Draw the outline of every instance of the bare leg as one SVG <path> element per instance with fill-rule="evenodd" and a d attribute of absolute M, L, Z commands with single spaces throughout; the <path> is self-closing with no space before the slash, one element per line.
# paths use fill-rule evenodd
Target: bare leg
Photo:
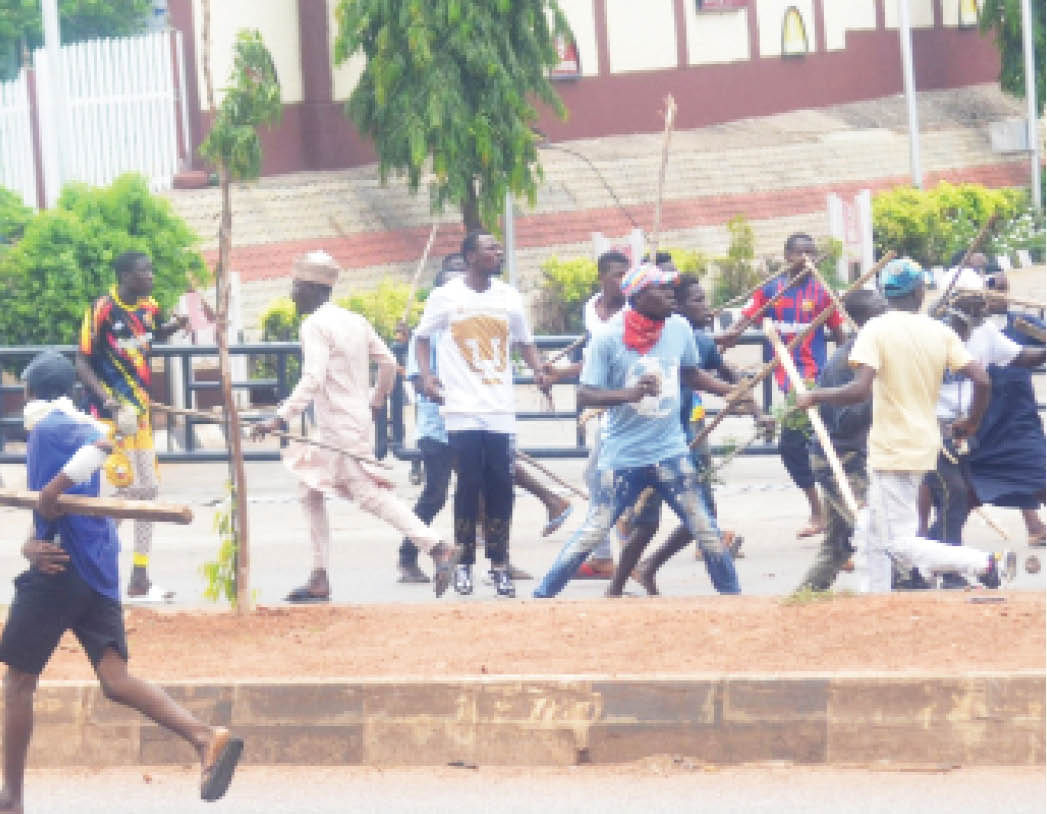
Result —
<path fill-rule="evenodd" d="M 641 565 L 640 582 L 651 596 L 659 594 L 655 580 L 655 574 L 660 567 L 675 554 L 690 544 L 693 538 L 686 525 L 681 524 L 674 530 L 660 547 Z"/>
<path fill-rule="evenodd" d="M 33 702 L 38 676 L 9 667 L 4 677 L 3 770 L 3 789 L 0 793 L 0 813 L 5 814 L 20 814 L 23 810 L 22 801 L 24 775 L 27 753 L 33 727 Z"/>
<path fill-rule="evenodd" d="M 809 527 L 824 527 L 825 523 L 825 518 L 820 498 L 816 486 L 813 485 L 802 490 L 808 501 L 810 509 L 810 514 Z"/>
<path fill-rule="evenodd" d="M 549 520 L 555 519 L 569 507 L 570 502 L 545 486 L 535 478 L 533 474 L 517 461 L 514 465 L 514 482 L 540 500 L 545 506 Z"/>
<path fill-rule="evenodd" d="M 630 577 L 643 552 L 656 533 L 658 527 L 648 524 L 636 524 L 633 529 L 627 541 L 622 549 L 619 562 L 606 593 L 607 597 L 620 597 L 626 582 Z M 656 594 L 657 590 L 649 590 L 646 581 L 640 580 L 650 595 Z"/>
<path fill-rule="evenodd" d="M 155 722 L 174 732 L 193 745 L 201 759 L 217 730 L 194 717 L 191 713 L 172 699 L 159 687 L 130 675 L 127 671 L 127 663 L 113 648 L 107 648 L 95 668 L 105 698 L 137 710 Z"/>

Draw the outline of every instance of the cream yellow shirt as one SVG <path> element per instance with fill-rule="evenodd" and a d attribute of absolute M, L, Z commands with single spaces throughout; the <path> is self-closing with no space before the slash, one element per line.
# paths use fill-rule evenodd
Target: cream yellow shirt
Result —
<path fill-rule="evenodd" d="M 897 471 L 928 471 L 935 468 L 941 440 L 935 407 L 946 369 L 957 372 L 973 360 L 959 337 L 947 326 L 925 315 L 899 311 L 890 311 L 867 322 L 859 332 L 849 358 L 851 366 L 867 365 L 876 371 L 873 387 L 873 419 L 868 442 L 869 466 L 873 469 Z"/>

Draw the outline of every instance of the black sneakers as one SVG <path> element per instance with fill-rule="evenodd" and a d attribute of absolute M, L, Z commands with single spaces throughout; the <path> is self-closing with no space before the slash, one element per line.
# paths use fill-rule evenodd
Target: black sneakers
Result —
<path fill-rule="evenodd" d="M 508 568 L 504 567 L 496 567 L 491 570 L 490 574 L 495 587 L 496 593 L 499 597 L 515 598 L 516 594 L 515 588 Z"/>

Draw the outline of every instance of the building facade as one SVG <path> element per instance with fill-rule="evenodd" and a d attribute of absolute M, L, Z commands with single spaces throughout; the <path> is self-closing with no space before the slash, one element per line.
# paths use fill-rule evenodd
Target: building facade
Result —
<path fill-rule="evenodd" d="M 573 40 L 562 44 L 562 63 L 553 78 L 569 113 L 564 122 L 545 112 L 539 125 L 554 141 L 661 130 L 661 98 L 672 92 L 679 106 L 677 127 L 692 128 L 744 118 L 887 96 L 902 91 L 897 0 L 558 0 L 572 27 Z M 357 54 L 340 66 L 332 66 L 336 0 L 223 0 L 211 3 L 210 52 L 216 93 L 229 75 L 235 31 L 245 27 L 258 28 L 272 53 L 279 74 L 285 109 L 281 124 L 265 136 L 264 173 L 348 168 L 375 161 L 373 149 L 344 116 L 343 105 L 355 86 L 365 63 Z M 919 90 L 953 88 L 997 79 L 1000 58 L 991 39 L 978 33 L 976 0 L 910 0 L 916 85 Z M 209 123 L 202 63 L 204 45 L 201 0 L 167 0 L 170 23 L 184 33 L 192 145 L 200 144 Z"/>

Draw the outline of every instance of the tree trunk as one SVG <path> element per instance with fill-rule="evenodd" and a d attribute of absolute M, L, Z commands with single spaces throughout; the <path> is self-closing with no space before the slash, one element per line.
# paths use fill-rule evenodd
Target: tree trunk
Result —
<path fill-rule="evenodd" d="M 466 233 L 477 230 L 482 228 L 479 213 L 479 203 L 475 188 L 475 182 L 471 179 L 467 187 L 467 192 L 466 199 L 461 203 L 461 207 L 463 223 Z"/>
<path fill-rule="evenodd" d="M 216 274 L 217 340 L 219 354 L 220 380 L 225 418 L 225 426 L 230 462 L 230 479 L 232 483 L 231 506 L 232 529 L 236 543 L 236 606 L 238 614 L 243 615 L 252 611 L 251 604 L 246 487 L 242 446 L 241 424 L 232 389 L 228 334 L 230 297 L 231 211 L 230 179 L 226 170 L 220 167 L 222 206 L 219 236 L 219 258 Z"/>

